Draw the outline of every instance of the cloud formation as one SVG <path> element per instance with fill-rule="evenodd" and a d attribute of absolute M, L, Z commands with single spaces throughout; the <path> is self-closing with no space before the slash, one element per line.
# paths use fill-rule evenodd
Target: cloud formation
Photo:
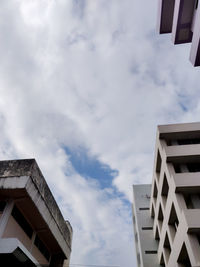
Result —
<path fill-rule="evenodd" d="M 127 201 L 132 201 L 132 191 L 130 186 L 134 183 L 151 182 L 153 163 L 153 154 L 156 130 L 158 124 L 194 121 L 199 120 L 200 107 L 198 81 L 199 69 L 194 69 L 189 61 L 189 45 L 173 46 L 168 35 L 158 36 L 155 30 L 157 1 L 144 3 L 139 1 L 103 0 L 68 0 L 38 0 L 32 1 L 22 0 L 1 1 L 0 13 L 0 31 L 1 35 L 0 58 L 0 120 L 1 124 L 0 143 L 0 154 L 2 159 L 35 157 L 63 212 L 65 218 L 70 220 L 74 229 L 74 237 L 72 259 L 72 263 L 119 265 L 123 267 L 135 266 L 131 214 L 131 208 Z M 73 151 L 86 150 L 90 157 L 116 171 L 112 181 L 112 186 L 101 188 L 101 180 L 79 174 L 70 160 L 66 147 Z"/>

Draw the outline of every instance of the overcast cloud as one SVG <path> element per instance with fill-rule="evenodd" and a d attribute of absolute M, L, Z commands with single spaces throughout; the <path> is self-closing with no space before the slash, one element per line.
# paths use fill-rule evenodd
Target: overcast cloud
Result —
<path fill-rule="evenodd" d="M 159 36 L 156 32 L 157 1 L 112 0 L 1 0 L 0 9 L 0 119 L 1 126 L 0 137 L 0 159 L 32 158 L 36 159 L 64 215 L 72 224 L 74 231 L 73 249 L 71 263 L 117 265 L 121 267 L 136 267 L 133 239 L 131 211 L 132 183 L 151 183 L 156 126 L 160 124 L 198 121 L 200 115 L 199 82 L 199 68 L 193 68 L 189 60 L 190 45 L 173 46 L 169 35 Z M 74 166 L 69 150 L 78 153 L 84 150 L 88 160 L 97 161 L 109 172 L 111 181 L 109 186 L 102 185 L 102 180 L 82 173 Z"/>

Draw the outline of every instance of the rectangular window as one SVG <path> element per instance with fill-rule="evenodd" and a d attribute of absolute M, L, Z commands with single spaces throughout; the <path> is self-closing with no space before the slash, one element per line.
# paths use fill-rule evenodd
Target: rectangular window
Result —
<path fill-rule="evenodd" d="M 20 211 L 15 205 L 11 213 L 13 217 L 19 225 L 28 236 L 30 238 L 32 237 L 33 231 L 31 227 Z"/>
<path fill-rule="evenodd" d="M 139 210 L 149 210 L 149 207 L 142 207 L 144 208 L 139 208 Z"/>
<path fill-rule="evenodd" d="M 142 227 L 142 230 L 153 230 L 153 227 Z"/>
<path fill-rule="evenodd" d="M 149 250 L 144 252 L 146 253 L 144 254 L 157 254 L 157 251 L 153 250 Z"/>
<path fill-rule="evenodd" d="M 48 250 L 44 244 L 36 234 L 36 237 L 34 243 L 35 245 L 38 249 L 49 262 L 50 256 L 50 254 Z"/>

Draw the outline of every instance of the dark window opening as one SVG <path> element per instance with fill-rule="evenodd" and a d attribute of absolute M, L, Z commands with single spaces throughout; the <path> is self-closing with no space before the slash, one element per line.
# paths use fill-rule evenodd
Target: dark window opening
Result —
<path fill-rule="evenodd" d="M 198 240 L 200 246 L 200 234 L 199 231 L 196 235 L 196 236 Z"/>
<path fill-rule="evenodd" d="M 149 250 L 144 252 L 146 253 L 144 254 L 157 254 L 157 251 L 155 250 Z"/>
<path fill-rule="evenodd" d="M 194 209 L 194 207 L 191 199 L 191 195 L 189 194 L 186 195 L 185 193 L 184 198 L 185 202 L 188 209 Z"/>
<path fill-rule="evenodd" d="M 158 228 L 156 227 L 155 239 L 158 241 L 160 240 L 159 231 L 158 233 Z"/>
<path fill-rule="evenodd" d="M 176 173 L 181 173 L 181 171 L 180 164 L 173 164 L 175 172 Z"/>
<path fill-rule="evenodd" d="M 149 210 L 149 207 L 142 207 L 144 208 L 139 208 L 139 210 Z"/>
<path fill-rule="evenodd" d="M 199 162 L 197 163 L 188 163 L 186 164 L 189 171 L 190 172 L 200 172 L 200 163 Z"/>
<path fill-rule="evenodd" d="M 0 213 L 2 213 L 3 212 L 6 205 L 6 201 L 0 201 Z"/>
<path fill-rule="evenodd" d="M 158 220 L 163 221 L 163 214 L 162 209 L 160 204 L 158 215 Z"/>
<path fill-rule="evenodd" d="M 186 194 L 182 195 L 184 196 L 185 203 L 188 209 L 200 209 L 200 194 L 195 194 L 195 193 L 193 194 Z"/>
<path fill-rule="evenodd" d="M 35 245 L 38 249 L 49 262 L 50 256 L 50 254 L 48 250 L 44 244 L 36 234 L 36 237 L 34 243 Z"/>
<path fill-rule="evenodd" d="M 187 168 L 181 168 L 181 164 L 173 164 L 175 172 L 177 173 L 192 172 L 200 172 L 200 162 L 193 162 L 189 163 L 186 163 L 185 166 Z"/>
<path fill-rule="evenodd" d="M 176 230 L 179 224 L 178 218 L 176 212 L 174 205 L 173 203 L 172 206 L 171 210 L 168 224 L 173 226 L 175 229 Z"/>
<path fill-rule="evenodd" d="M 170 140 L 170 139 L 166 141 L 168 146 L 179 145 L 187 145 L 196 144 L 200 144 L 200 138 L 194 138 L 192 139 L 184 139 Z M 197 9 L 198 4 L 198 0 L 196 0 L 195 8 Z"/>
<path fill-rule="evenodd" d="M 142 227 L 142 230 L 153 230 L 153 227 Z"/>
<path fill-rule="evenodd" d="M 151 217 L 154 218 L 155 217 L 155 213 L 153 205 L 152 206 L 151 213 Z"/>
<path fill-rule="evenodd" d="M 161 230 L 163 221 L 163 214 L 162 209 L 160 204 L 158 215 L 158 219 L 160 227 L 160 231 Z"/>
<path fill-rule="evenodd" d="M 161 266 L 165 266 L 165 264 L 163 255 L 163 253 L 161 257 L 160 264 Z"/>
<path fill-rule="evenodd" d="M 157 189 L 156 182 L 154 182 L 154 186 L 153 195 L 154 198 L 157 198 L 158 190 Z"/>
<path fill-rule="evenodd" d="M 163 183 L 161 195 L 164 196 L 168 197 L 166 196 L 168 196 L 169 187 L 166 176 L 164 173 L 164 178 Z"/>
<path fill-rule="evenodd" d="M 179 224 L 179 223 L 178 219 L 174 205 L 175 204 L 172 204 L 171 211 L 170 210 L 170 215 L 168 223 L 170 227 L 169 228 L 173 241 Z"/>
<path fill-rule="evenodd" d="M 167 262 L 168 261 L 170 253 L 171 253 L 171 248 L 169 240 L 167 233 L 166 234 L 164 242 L 165 253 L 167 258 Z"/>
<path fill-rule="evenodd" d="M 32 237 L 33 231 L 31 227 L 20 211 L 15 205 L 11 213 L 13 217 L 19 225 L 28 236 L 30 238 Z"/>
<path fill-rule="evenodd" d="M 166 205 L 167 198 L 169 189 L 169 187 L 166 176 L 164 173 L 164 177 L 162 189 L 161 193 L 164 206 Z"/>
<path fill-rule="evenodd" d="M 157 155 L 157 159 L 156 168 L 156 172 L 159 173 L 160 173 L 161 167 L 161 158 L 159 150 L 158 149 Z"/>
<path fill-rule="evenodd" d="M 198 0 L 196 0 L 195 9 L 199 8 L 198 7 Z"/>
<path fill-rule="evenodd" d="M 177 142 L 179 145 L 185 145 L 196 144 L 200 144 L 200 139 L 198 138 L 194 139 L 178 139 Z M 196 3 L 199 4 L 197 3 L 198 1 L 198 0 L 197 1 Z"/>
<path fill-rule="evenodd" d="M 177 261 L 177 262 L 182 264 L 182 266 L 186 267 L 190 267 L 192 266 L 188 255 L 187 249 L 185 243 L 183 243 L 183 245 Z"/>

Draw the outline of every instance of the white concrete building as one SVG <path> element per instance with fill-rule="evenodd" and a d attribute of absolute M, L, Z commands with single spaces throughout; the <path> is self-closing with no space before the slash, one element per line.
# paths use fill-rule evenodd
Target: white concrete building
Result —
<path fill-rule="evenodd" d="M 0 266 L 28 267 L 41 266 L 60 267 L 69 266 L 69 260 L 71 251 L 72 229 L 69 223 L 65 221 L 43 176 L 35 160 L 32 159 L 28 160 L 0 161 Z"/>
<path fill-rule="evenodd" d="M 152 266 L 183 267 L 199 267 L 200 265 L 200 123 L 188 123 L 186 124 L 166 125 L 158 126 L 155 154 L 155 159 L 152 186 L 151 187 L 151 197 L 149 198 L 149 189 L 147 185 L 134 186 L 133 220 L 135 221 L 135 233 L 140 236 L 138 244 L 136 241 L 137 252 L 139 256 L 138 266 L 150 267 L 151 260 L 149 254 L 153 253 L 153 262 L 157 257 L 157 263 Z M 146 214 L 143 213 L 143 219 L 140 218 L 142 210 L 138 210 L 143 206 L 144 209 L 149 207 L 149 211 L 146 209 Z M 156 244 L 149 241 L 152 236 Z M 149 229 L 143 229 L 146 224 Z M 138 199 L 144 198 L 142 202 Z M 145 198 L 145 205 L 143 204 Z"/>
<path fill-rule="evenodd" d="M 197 0 L 159 0 L 158 11 L 158 16 L 157 29 L 160 34 L 168 33 L 172 33 L 172 42 L 175 44 L 180 44 L 192 42 L 190 54 L 190 60 L 194 66 L 200 66 L 200 33 L 199 29 L 200 25 L 200 7 Z"/>

